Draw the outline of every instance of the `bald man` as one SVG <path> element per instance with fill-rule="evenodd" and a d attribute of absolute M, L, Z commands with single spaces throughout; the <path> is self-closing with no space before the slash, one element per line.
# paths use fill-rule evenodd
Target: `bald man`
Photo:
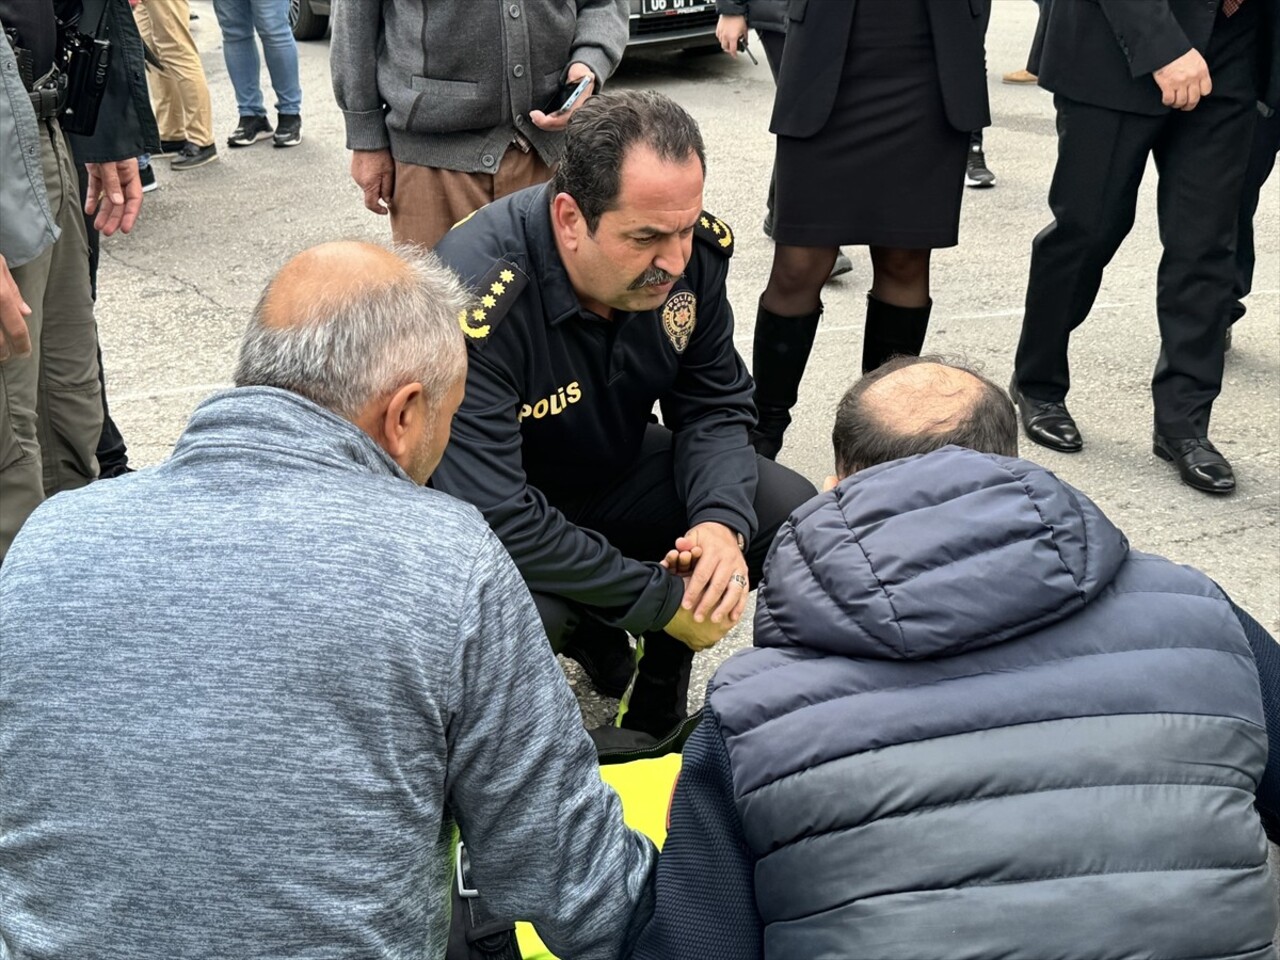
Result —
<path fill-rule="evenodd" d="M 633 955 L 636 960 L 788 960 L 800 957 L 874 957 L 880 960 L 946 960 L 953 957 L 1271 956 L 1277 903 L 1267 859 L 1267 835 L 1280 836 L 1280 762 L 1268 760 L 1268 734 L 1276 742 L 1280 649 L 1202 573 L 1135 551 L 1095 504 L 1042 468 L 1016 458 L 1017 422 L 1010 398 L 974 370 L 930 358 L 894 360 L 857 382 L 840 403 L 833 432 L 838 476 L 779 531 L 758 594 L 753 649 L 736 654 L 713 677 L 702 722 L 687 743 L 658 870 L 656 910 Z"/>
<path fill-rule="evenodd" d="M 623 825 L 618 797 L 602 783 L 574 698 L 547 644 L 536 608 L 511 560 L 474 508 L 422 486 L 440 459 L 463 391 L 467 355 L 456 317 L 466 300 L 452 273 L 423 251 L 336 242 L 304 252 L 281 269 L 257 305 L 242 343 L 233 388 L 199 405 L 166 464 L 52 499 L 32 514 L 0 573 L 0 955 L 74 960 L 265 957 L 438 958 L 445 954 L 459 827 L 469 849 L 469 885 L 485 892 L 457 912 L 528 918 L 559 956 L 613 960 L 651 900 L 652 845 Z"/>

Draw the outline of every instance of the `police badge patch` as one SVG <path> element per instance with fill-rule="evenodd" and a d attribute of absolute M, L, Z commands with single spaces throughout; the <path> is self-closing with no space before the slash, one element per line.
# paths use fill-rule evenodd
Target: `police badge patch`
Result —
<path fill-rule="evenodd" d="M 662 316 L 663 328 L 677 353 L 682 354 L 686 348 L 696 324 L 696 298 L 691 291 L 683 290 L 675 293 L 664 305 Z"/>

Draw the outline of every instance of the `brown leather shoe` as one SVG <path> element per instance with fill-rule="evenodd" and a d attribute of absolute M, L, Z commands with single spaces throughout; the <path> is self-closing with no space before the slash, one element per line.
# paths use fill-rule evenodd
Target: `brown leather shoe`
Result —
<path fill-rule="evenodd" d="M 1003 75 L 1002 82 L 1008 84 L 1034 84 L 1038 82 L 1038 77 L 1025 69 L 1019 69 Z"/>

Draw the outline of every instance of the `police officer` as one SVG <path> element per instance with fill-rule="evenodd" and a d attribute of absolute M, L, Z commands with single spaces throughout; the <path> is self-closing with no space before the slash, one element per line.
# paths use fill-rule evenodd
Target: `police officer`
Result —
<path fill-rule="evenodd" d="M 143 199 L 135 157 L 159 144 L 143 74 L 143 50 L 127 0 L 0 0 L 3 54 L 0 63 L 0 562 L 22 523 L 47 494 L 83 486 L 97 475 L 95 454 L 103 419 L 85 223 L 80 215 L 79 187 L 63 122 L 78 131 L 73 140 L 88 169 L 89 193 L 84 209 L 95 217 L 95 226 L 106 235 L 131 229 Z M 71 77 L 93 78 L 76 64 L 107 45 L 105 85 L 71 83 Z"/>
<path fill-rule="evenodd" d="M 475 288 L 477 300 L 460 319 L 470 345 L 466 396 L 433 485 L 478 506 L 514 558 L 539 606 L 553 646 L 577 658 L 603 692 L 618 695 L 630 672 L 630 649 L 624 631 L 643 639 L 635 680 L 619 726 L 593 731 L 598 747 L 676 747 L 683 732 L 693 651 L 713 645 L 738 620 L 777 528 L 815 489 L 791 470 L 758 458 L 747 439 L 754 421 L 751 380 L 732 343 L 733 321 L 725 284 L 734 238 L 728 226 L 701 208 L 706 156 L 697 124 L 679 105 L 655 92 L 630 91 L 593 98 L 576 113 L 568 128 L 566 151 L 553 181 L 493 202 L 455 228 L 436 251 Z M 663 423 L 651 416 L 657 402 Z"/>

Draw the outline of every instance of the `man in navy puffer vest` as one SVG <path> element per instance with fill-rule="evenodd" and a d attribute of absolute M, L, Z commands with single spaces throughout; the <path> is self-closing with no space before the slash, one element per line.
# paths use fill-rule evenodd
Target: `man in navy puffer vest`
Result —
<path fill-rule="evenodd" d="M 754 648 L 735 655 L 712 678 L 704 720 L 688 744 L 659 868 L 658 907 L 633 956 L 644 958 L 932 960 L 1175 958 L 1272 959 L 1277 900 L 1267 862 L 1267 835 L 1280 821 L 1280 762 L 1268 768 L 1268 727 L 1277 735 L 1278 647 L 1202 573 L 1135 550 L 1090 500 L 1037 465 L 1016 459 L 1016 419 L 1008 397 L 989 380 L 933 360 L 894 361 L 857 383 L 841 403 L 834 432 L 840 483 L 796 510 L 774 544 L 758 597 Z"/>

